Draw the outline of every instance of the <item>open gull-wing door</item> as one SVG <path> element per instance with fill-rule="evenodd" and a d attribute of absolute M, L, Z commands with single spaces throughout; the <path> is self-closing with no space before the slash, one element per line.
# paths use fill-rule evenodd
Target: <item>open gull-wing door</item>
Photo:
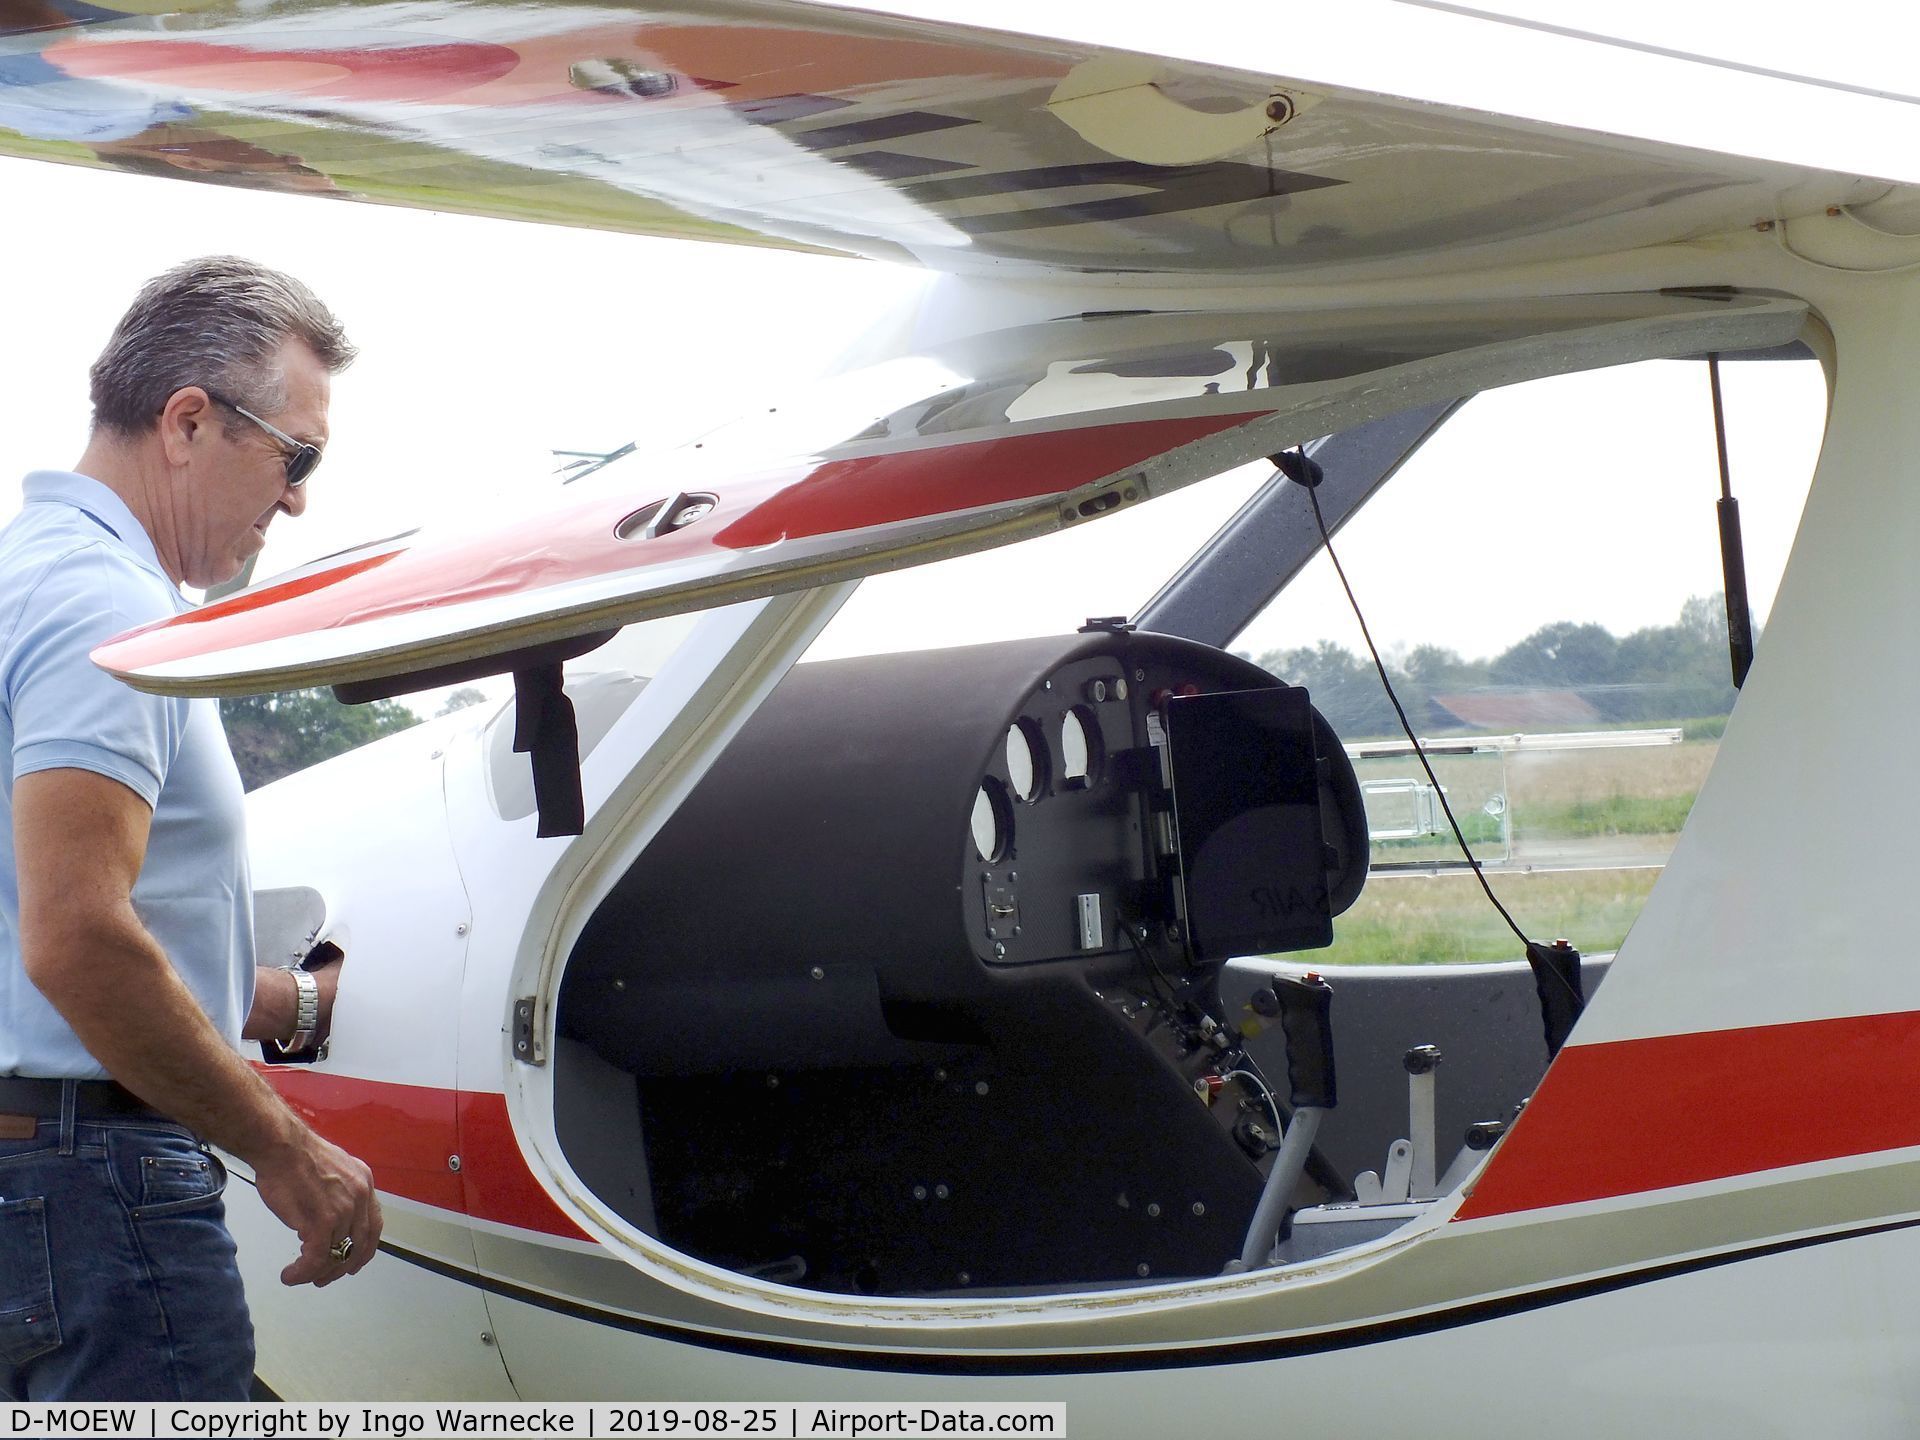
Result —
<path fill-rule="evenodd" d="M 628 622 L 838 581 L 1048 532 L 1124 508 L 1303 441 L 1396 411 L 1543 374 L 1671 354 L 1785 344 L 1802 326 L 1800 303 L 1748 295 L 1593 295 L 1413 311 L 1282 316 L 1270 313 L 1077 316 L 993 333 L 842 380 L 843 395 L 798 404 L 802 425 L 840 427 L 838 438 L 793 453 L 757 423 L 677 452 L 642 477 L 539 517 L 439 539 L 427 533 L 349 554 L 114 640 L 94 658 L 131 684 L 168 694 L 230 694 L 322 684 L 408 689 L 408 677 L 521 668 L 530 647 L 582 643 Z"/>

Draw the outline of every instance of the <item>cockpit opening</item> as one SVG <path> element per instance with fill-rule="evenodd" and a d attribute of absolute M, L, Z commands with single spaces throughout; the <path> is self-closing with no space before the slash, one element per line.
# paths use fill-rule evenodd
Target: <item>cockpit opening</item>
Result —
<path fill-rule="evenodd" d="M 1334 1104 L 1340 1010 L 1325 982 L 1294 961 L 1228 966 L 1233 955 L 1311 953 L 1365 882 L 1369 836 L 1352 762 L 1303 693 L 1235 656 L 1190 642 L 1115 628 L 1051 639 L 804 665 L 788 677 L 596 912 L 572 955 L 557 1007 L 557 1134 L 580 1177 L 630 1223 L 687 1253 L 743 1273 L 833 1292 L 923 1295 L 1076 1288 L 1216 1274 L 1241 1257 L 1276 1168 L 1281 1176 L 1263 1259 L 1394 1218 L 1416 1199 L 1388 1162 L 1376 1191 L 1365 1176 L 1405 1128 L 1404 1096 L 1344 1081 L 1377 1115 Z M 1498 1121 L 1537 1077 L 1545 1052 L 1479 1080 L 1485 1096 L 1448 1093 L 1447 1120 Z M 1425 1136 L 1418 1174 L 1437 1177 L 1454 1162 Z M 1382 981 L 1358 985 L 1369 1008 L 1393 1008 Z M 1310 1146 L 1294 1130 L 1310 1109 L 1325 1117 Z"/>

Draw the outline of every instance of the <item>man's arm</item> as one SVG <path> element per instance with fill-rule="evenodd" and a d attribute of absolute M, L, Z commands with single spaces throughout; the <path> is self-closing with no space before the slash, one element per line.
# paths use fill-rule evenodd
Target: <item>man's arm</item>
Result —
<path fill-rule="evenodd" d="M 298 994 L 296 983 L 286 968 L 262 966 L 257 968 L 253 1001 L 243 1027 L 242 1039 L 253 1041 L 268 1040 L 282 1045 L 293 1036 L 297 1016 Z M 330 1028 L 331 1016 L 342 959 L 336 957 L 311 969 L 319 989 L 319 1035 L 324 1038 Z"/>
<path fill-rule="evenodd" d="M 146 851 L 152 812 L 141 797 L 115 780 L 80 769 L 52 769 L 20 775 L 14 789 L 14 841 L 20 893 L 21 949 L 27 974 L 106 1070 L 141 1099 L 252 1165 L 263 1202 L 301 1238 L 301 1256 L 281 1272 L 284 1284 L 327 1283 L 371 1260 L 382 1228 L 369 1168 L 309 1129 L 220 1037 L 134 910 L 131 897 Z M 328 1246 L 349 1235 L 355 1244 L 345 1265 L 331 1258 Z"/>

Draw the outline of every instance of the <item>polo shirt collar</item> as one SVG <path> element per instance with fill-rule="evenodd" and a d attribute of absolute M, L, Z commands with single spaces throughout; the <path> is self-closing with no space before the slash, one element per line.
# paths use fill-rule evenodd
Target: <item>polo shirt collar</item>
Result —
<path fill-rule="evenodd" d="M 63 504 L 82 512 L 114 536 L 135 559 L 173 585 L 160 562 L 150 537 L 119 495 L 97 480 L 75 472 L 37 471 L 28 474 L 23 483 L 23 500 L 25 504 L 42 503 Z"/>

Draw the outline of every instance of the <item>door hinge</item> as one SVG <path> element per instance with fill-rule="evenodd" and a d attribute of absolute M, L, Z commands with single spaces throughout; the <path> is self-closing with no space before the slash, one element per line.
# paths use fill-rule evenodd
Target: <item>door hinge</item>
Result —
<path fill-rule="evenodd" d="M 531 996 L 517 999 L 514 1004 L 512 1039 L 514 1060 L 534 1066 L 543 1066 L 546 1058 L 537 1043 L 534 1027 L 535 999 Z"/>

